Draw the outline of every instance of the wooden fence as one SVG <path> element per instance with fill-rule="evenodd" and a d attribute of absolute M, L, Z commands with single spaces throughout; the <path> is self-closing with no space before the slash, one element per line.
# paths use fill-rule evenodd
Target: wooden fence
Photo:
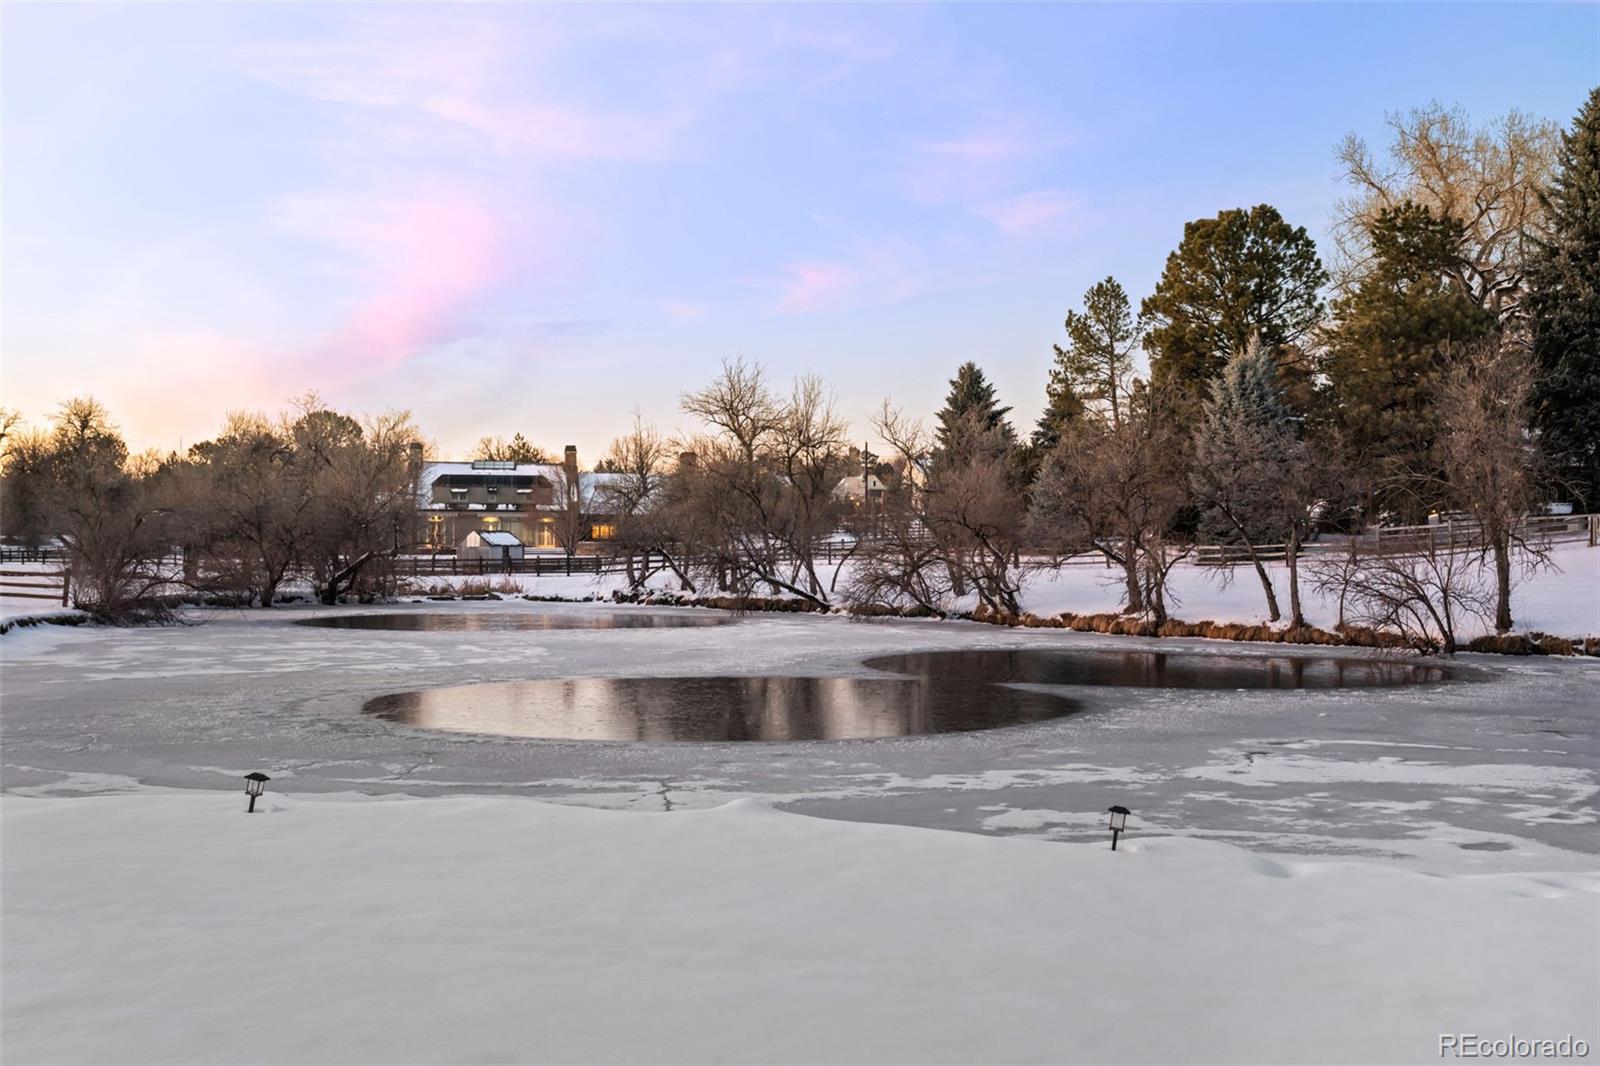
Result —
<path fill-rule="evenodd" d="M 1352 548 L 1368 554 L 1411 555 L 1479 550 L 1484 545 L 1478 523 L 1467 518 L 1427 525 L 1395 527 L 1380 527 L 1356 536 L 1333 536 L 1301 543 L 1299 556 L 1347 552 Z M 1590 547 L 1600 546 L 1600 514 L 1530 516 L 1522 521 L 1518 534 L 1532 541 L 1549 543 L 1583 541 Z M 1247 564 L 1251 553 L 1242 545 L 1198 545 L 1195 550 L 1195 561 L 1201 565 L 1225 566 Z M 1255 546 L 1256 555 L 1263 561 L 1280 562 L 1285 560 L 1289 546 L 1280 543 Z"/>
<path fill-rule="evenodd" d="M 0 570 L 0 598 L 40 599 L 54 601 L 65 607 L 70 605 L 70 572 L 64 569 L 59 572 Z"/>
<path fill-rule="evenodd" d="M 35 547 L 0 545 L 0 563 L 19 563 L 60 561 L 65 555 L 59 547 Z"/>

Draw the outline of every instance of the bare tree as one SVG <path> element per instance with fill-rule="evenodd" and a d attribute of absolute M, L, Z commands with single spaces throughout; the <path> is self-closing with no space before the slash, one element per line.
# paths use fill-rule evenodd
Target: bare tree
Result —
<path fill-rule="evenodd" d="M 1438 443 L 1447 499 L 1477 522 L 1483 554 L 1492 557 L 1496 590 L 1494 615 L 1496 630 L 1503 633 L 1512 628 L 1511 596 L 1513 563 L 1532 568 L 1548 560 L 1548 546 L 1527 533 L 1526 517 L 1539 501 L 1543 465 L 1530 427 L 1535 368 L 1527 346 L 1514 340 L 1494 339 L 1468 349 L 1455 359 L 1439 393 L 1438 411 L 1441 427 Z"/>
<path fill-rule="evenodd" d="M 573 466 L 557 465 L 551 478 L 555 508 L 551 530 L 556 540 L 569 559 L 576 555 L 581 545 L 593 538 L 593 519 L 596 509 L 596 496 L 591 476 Z"/>
<path fill-rule="evenodd" d="M 313 516 L 313 496 L 297 462 L 291 429 L 281 420 L 275 423 L 261 414 L 236 413 L 229 415 L 222 433 L 213 441 L 197 444 L 190 451 L 198 483 L 189 495 L 188 523 L 199 531 L 196 541 L 206 557 L 206 570 L 215 584 L 247 589 L 252 600 L 262 606 L 271 606 L 278 589 L 298 562 Z"/>
<path fill-rule="evenodd" d="M 1339 259 L 1337 274 L 1341 287 L 1349 290 L 1367 271 L 1372 260 L 1369 234 L 1379 213 L 1409 200 L 1462 223 L 1467 233 L 1464 262 L 1452 279 L 1460 291 L 1504 322 L 1520 313 L 1525 265 L 1545 222 L 1538 194 L 1550 179 L 1559 142 L 1558 126 L 1513 111 L 1485 127 L 1474 127 L 1463 110 L 1434 105 L 1388 116 L 1391 141 L 1386 157 L 1375 154 L 1361 138 L 1351 134 L 1336 152 L 1353 193 L 1337 206 L 1334 230 Z"/>
<path fill-rule="evenodd" d="M 420 439 L 408 412 L 391 412 L 355 422 L 319 409 L 302 415 L 295 425 L 298 463 L 304 467 L 313 503 L 301 555 L 310 569 L 314 592 L 322 602 L 332 604 L 349 592 L 370 596 L 388 593 L 392 584 L 392 558 L 410 544 L 416 501 L 409 460 L 411 445 Z M 349 433 L 345 421 L 356 428 Z M 328 426 L 332 433 L 318 432 Z"/>
<path fill-rule="evenodd" d="M 1073 429 L 1046 459 L 1034 484 L 1030 524 L 1035 540 L 1061 555 L 1093 550 L 1124 571 L 1124 606 L 1127 613 L 1149 614 L 1158 624 L 1166 620 L 1165 582 L 1173 561 L 1168 534 L 1180 509 L 1187 503 L 1184 447 L 1168 419 L 1156 413 L 1146 396 L 1115 426 L 1087 422 Z"/>
<path fill-rule="evenodd" d="M 843 507 L 834 492 L 849 470 L 847 428 L 819 380 L 801 377 L 784 400 L 769 391 L 760 366 L 729 361 L 706 388 L 683 396 L 683 409 L 707 422 L 713 433 L 684 442 L 681 449 L 697 456 L 693 470 L 675 479 L 670 508 L 684 530 L 691 530 L 719 587 L 747 594 L 762 585 L 826 606 L 829 596 L 815 565 L 818 539 L 836 527 Z"/>
<path fill-rule="evenodd" d="M 614 529 L 608 547 L 624 559 L 630 588 L 640 588 L 655 571 L 650 562 L 657 553 L 662 557 L 662 565 L 672 568 L 682 581 L 689 581 L 674 558 L 677 548 L 669 536 L 670 522 L 665 521 L 668 502 L 664 491 L 669 477 L 669 444 L 653 425 L 646 424 L 636 407 L 631 430 L 613 440 L 600 463 L 611 475 L 596 493 L 596 504 L 612 517 Z"/>
<path fill-rule="evenodd" d="M 923 423 L 909 417 L 886 400 L 870 422 L 888 451 L 886 484 L 869 532 L 865 530 L 854 551 L 855 564 L 845 591 L 846 600 L 858 611 L 916 612 L 944 616 L 948 610 L 948 599 L 952 593 L 951 569 L 944 546 L 931 535 L 925 513 L 927 501 L 925 470 L 933 444 Z"/>
<path fill-rule="evenodd" d="M 496 436 L 487 436 L 479 439 L 468 457 L 474 460 L 541 464 L 552 463 L 553 459 L 547 452 L 529 442 L 519 431 L 509 440 Z"/>
<path fill-rule="evenodd" d="M 1471 553 L 1454 552 L 1447 546 L 1413 553 L 1356 552 L 1343 572 L 1343 599 L 1354 622 L 1399 637 L 1416 650 L 1451 655 L 1457 650 L 1463 625 L 1470 619 L 1488 620 L 1492 595 L 1481 580 L 1481 566 Z"/>
<path fill-rule="evenodd" d="M 155 599 L 166 582 L 159 563 L 165 552 L 165 512 L 155 501 L 148 478 L 138 477 L 128 470 L 126 445 L 103 407 L 91 399 L 74 399 L 63 404 L 56 415 L 45 447 L 41 472 L 45 524 L 62 542 L 72 575 L 75 604 L 94 613 L 115 618 L 158 609 Z"/>
<path fill-rule="evenodd" d="M 3 432 L 0 441 L 0 535 L 11 541 L 19 541 L 30 546 L 38 546 L 50 533 L 51 436 L 47 430 L 26 426 L 15 411 L 3 411 Z"/>
<path fill-rule="evenodd" d="M 959 453 L 948 453 L 932 468 L 924 493 L 923 521 L 944 553 L 948 569 L 964 587 L 971 587 L 986 609 L 1012 618 L 1020 613 L 1020 541 L 1026 517 L 1026 506 L 1019 482 L 1018 447 L 1002 426 L 983 424 L 984 414 L 976 410 L 960 415 L 959 433 L 968 445 Z"/>

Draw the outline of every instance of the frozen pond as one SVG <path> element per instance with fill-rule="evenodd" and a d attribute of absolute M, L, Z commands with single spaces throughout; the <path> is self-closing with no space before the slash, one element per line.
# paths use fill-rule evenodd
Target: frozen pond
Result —
<path fill-rule="evenodd" d="M 82 795 L 148 787 L 234 789 L 252 769 L 271 775 L 273 793 L 342 792 L 454 795 L 499 791 L 588 806 L 657 811 L 708 807 L 746 797 L 812 816 L 1100 842 L 1107 805 L 1131 807 L 1137 833 L 1225 840 L 1265 852 L 1411 859 L 1430 869 L 1591 869 L 1600 850 L 1600 660 L 1461 655 L 1443 683 L 1376 683 L 1431 678 L 1437 663 L 1350 649 L 1140 638 L 929 621 L 858 622 L 839 617 L 752 614 L 735 619 L 707 610 L 517 602 L 185 611 L 186 625 L 127 628 L 39 626 L 0 637 L 0 783 L 8 794 Z M 615 709 L 663 690 L 658 678 L 739 716 L 717 728 L 770 738 L 761 744 L 655 738 L 686 735 L 677 723 L 647 729 L 625 717 L 586 735 L 627 736 L 628 744 L 537 738 L 463 728 L 415 728 L 362 711 L 372 701 L 394 693 L 534 684 Z M 932 734 L 903 726 L 924 712 L 931 722 L 972 686 L 1017 725 Z M 378 615 L 451 617 L 442 627 L 401 631 L 307 628 L 296 621 Z M 1192 669 L 1226 687 L 1134 687 L 1115 680 L 1158 671 L 1170 682 Z M 829 744 L 806 738 L 845 735 L 827 707 L 848 707 L 850 729 L 874 721 L 872 739 Z M 617 617 L 690 619 L 688 625 L 609 625 Z M 1316 687 L 1319 677 L 1343 675 L 1343 687 Z"/>
<path fill-rule="evenodd" d="M 597 630 L 602 629 L 669 628 L 722 625 L 736 620 L 726 615 L 703 613 L 654 614 L 641 612 L 495 612 L 397 612 L 329 615 L 299 620 L 298 625 L 343 629 L 425 632 L 488 632 L 569 629 Z"/>
<path fill-rule="evenodd" d="M 1075 705 L 1065 698 L 977 682 L 929 682 L 881 678 L 747 677 L 702 677 L 557 679 L 448 687 L 379 697 L 365 704 L 364 713 L 412 727 L 533 738 L 620 741 L 797 741 L 898 737 L 988 729 L 1054 718 L 1069 713 Z"/>
<path fill-rule="evenodd" d="M 937 680 L 983 681 L 1055 685 L 1120 686 L 1155 688 L 1272 689 L 1323 689 L 1357 687 L 1384 687 L 1444 681 L 1448 674 L 1437 665 L 1371 658 L 1355 659 L 1293 654 L 1207 654 L 1136 650 L 1126 651 L 1006 649 L 923 652 L 870 659 L 865 665 L 879 670 Z"/>

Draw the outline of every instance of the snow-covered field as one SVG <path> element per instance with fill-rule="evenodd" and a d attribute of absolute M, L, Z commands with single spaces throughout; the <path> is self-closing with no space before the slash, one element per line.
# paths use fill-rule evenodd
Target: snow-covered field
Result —
<path fill-rule="evenodd" d="M 504 797 L 454 799 L 268 798 L 264 814 L 246 818 L 239 795 L 206 792 L 6 802 L 5 1047 L 7 1062 L 317 1063 L 518 1062 L 750 1063 L 1381 1062 L 1436 1061 L 1442 1032 L 1595 1040 L 1599 876 L 1588 873 L 1437 878 L 1378 863 L 1316 864 L 1271 860 L 1225 844 L 1146 836 L 1111 850 L 797 817 L 747 803 L 672 815 L 581 810 Z"/>
<path fill-rule="evenodd" d="M 1554 545 L 1550 566 L 1515 575 L 1513 606 L 1516 629 L 1570 637 L 1600 634 L 1600 552 L 1576 541 Z M 1185 560 L 1173 568 L 1168 606 L 1171 614 L 1186 621 L 1257 624 L 1269 621 L 1263 591 L 1253 568 L 1201 566 Z M 1121 608 L 1122 573 L 1081 556 L 1060 568 L 1037 567 L 1023 573 L 1022 609 L 1043 616 L 1116 612 Z M 505 592 L 574 599 L 608 597 L 628 584 L 622 574 L 599 575 L 499 575 L 484 577 L 437 576 L 410 579 L 413 587 L 447 589 L 486 581 Z M 1338 619 L 1337 598 L 1319 595 L 1312 587 L 1307 561 L 1301 567 L 1303 605 L 1308 624 L 1331 630 Z M 1282 610 L 1289 611 L 1289 587 L 1286 567 L 1280 562 L 1266 565 Z M 841 589 L 848 585 L 850 562 L 822 567 L 823 579 Z M 1468 618 L 1457 636 L 1465 640 L 1494 631 L 1488 620 Z M 649 588 L 673 592 L 680 586 L 665 571 L 650 580 Z M 952 608 L 970 611 L 977 603 L 975 595 L 952 603 Z"/>
<path fill-rule="evenodd" d="M 860 741 L 744 743 L 578 743 L 421 731 L 360 715 L 362 702 L 389 691 L 520 678 L 756 674 L 871 676 L 864 658 L 922 649 L 1087 647 L 1283 655 L 1285 647 L 1115 637 L 932 621 L 856 622 L 839 616 L 753 615 L 719 627 L 422 632 L 303 628 L 296 619 L 363 612 L 596 612 L 647 608 L 514 602 L 190 612 L 189 625 L 131 629 L 37 626 L 0 637 L 0 878 L 4 1061 L 675 1061 L 1437 1061 L 1439 1033 L 1582 1038 L 1599 1047 L 1600 660 L 1461 656 L 1454 681 L 1406 688 L 1304 691 L 1075 688 L 1078 714 L 987 732 Z M 245 818 L 240 775 L 256 768 L 273 775 L 264 813 Z M 1107 850 L 1103 810 L 1114 802 L 1134 809 L 1123 851 Z"/>

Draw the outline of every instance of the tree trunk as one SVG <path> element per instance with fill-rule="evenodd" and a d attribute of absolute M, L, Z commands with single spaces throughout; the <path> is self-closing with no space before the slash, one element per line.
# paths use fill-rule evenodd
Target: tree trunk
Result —
<path fill-rule="evenodd" d="M 1252 545 L 1246 542 L 1248 551 L 1254 568 L 1262 585 L 1266 599 L 1269 612 L 1269 622 L 1277 622 L 1281 620 L 1281 611 L 1278 604 L 1273 584 L 1263 564 Z"/>
<path fill-rule="evenodd" d="M 1298 582 L 1298 552 L 1300 545 L 1300 536 L 1297 528 L 1289 531 L 1289 538 L 1286 548 L 1286 563 L 1288 574 L 1290 600 L 1291 626 L 1298 628 L 1305 626 Z"/>
<path fill-rule="evenodd" d="M 1511 581 L 1510 562 L 1510 548 L 1507 536 L 1497 533 L 1492 543 L 1497 588 L 1496 601 L 1496 629 L 1499 634 L 1511 630 L 1513 623 L 1510 606 Z"/>
<path fill-rule="evenodd" d="M 1145 608 L 1142 589 L 1136 560 L 1131 557 L 1124 561 L 1127 605 L 1124 613 L 1134 614 L 1143 612 Z"/>

